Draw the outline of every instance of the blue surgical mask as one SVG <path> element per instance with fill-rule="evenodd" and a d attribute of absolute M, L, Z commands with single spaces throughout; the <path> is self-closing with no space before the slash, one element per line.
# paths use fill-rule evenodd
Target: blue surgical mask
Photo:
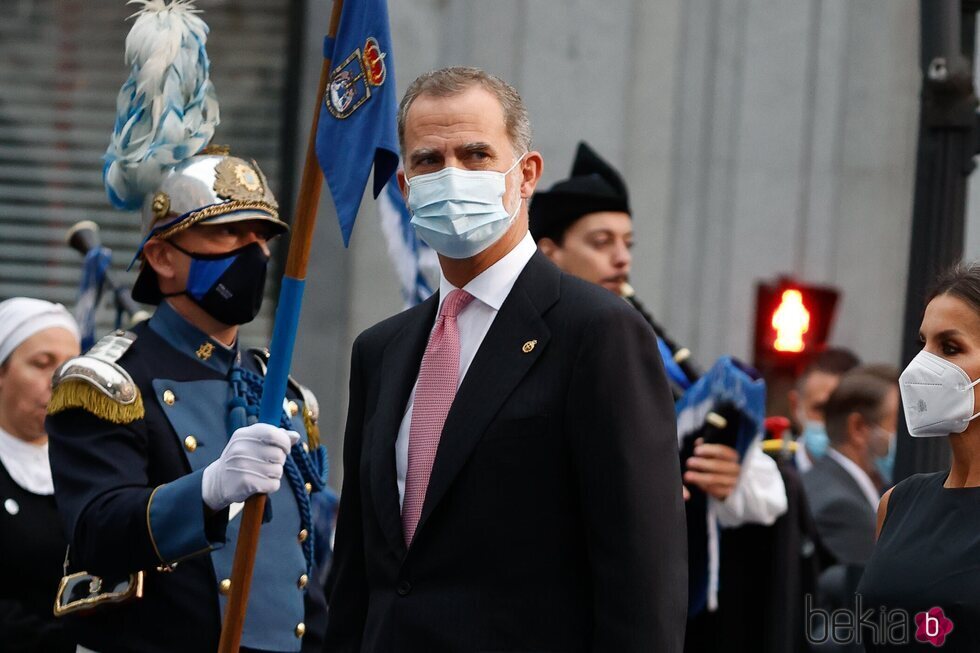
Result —
<path fill-rule="evenodd" d="M 874 426 L 882 437 L 887 437 L 889 443 L 887 453 L 881 456 L 875 456 L 873 462 L 883 481 L 889 485 L 893 482 L 893 477 L 896 454 L 897 449 L 896 444 L 896 434 L 885 430 L 878 426 Z"/>
<path fill-rule="evenodd" d="M 449 258 L 458 259 L 469 258 L 485 250 L 499 240 L 510 227 L 520 208 L 520 204 L 509 214 L 503 203 L 506 186 L 506 176 L 524 159 L 522 154 L 507 171 L 474 171 L 448 167 L 436 172 L 417 176 L 407 181 L 409 187 L 408 204 L 412 217 L 411 222 L 418 236 L 437 252 Z"/>
<path fill-rule="evenodd" d="M 829 447 L 829 437 L 826 432 L 824 424 L 818 421 L 808 420 L 804 423 L 804 428 L 801 437 L 805 445 L 807 451 L 813 459 L 818 459 L 823 457 L 826 453 Z"/>

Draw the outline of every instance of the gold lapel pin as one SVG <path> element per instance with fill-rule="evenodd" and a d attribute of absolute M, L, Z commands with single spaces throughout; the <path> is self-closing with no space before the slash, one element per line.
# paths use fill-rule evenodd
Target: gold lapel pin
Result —
<path fill-rule="evenodd" d="M 208 360 L 212 356 L 214 349 L 214 345 L 209 342 L 204 342 L 199 348 L 196 352 L 197 357 L 198 357 L 202 360 Z"/>
<path fill-rule="evenodd" d="M 533 351 L 538 341 L 536 340 L 532 340 L 525 342 L 522 348 L 523 353 L 527 354 Z"/>

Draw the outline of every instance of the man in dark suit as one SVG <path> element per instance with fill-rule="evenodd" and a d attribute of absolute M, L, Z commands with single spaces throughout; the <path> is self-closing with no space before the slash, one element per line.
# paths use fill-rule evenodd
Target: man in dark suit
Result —
<path fill-rule="evenodd" d="M 898 371 L 886 366 L 862 366 L 845 373 L 825 405 L 826 425 L 831 444 L 827 455 L 819 459 L 802 478 L 820 538 L 841 564 L 864 565 L 870 556 L 873 548 L 878 499 L 891 481 L 891 471 L 894 461 L 896 424 L 898 411 Z"/>
<path fill-rule="evenodd" d="M 511 86 L 476 69 L 450 68 L 423 75 L 410 86 L 401 105 L 398 125 L 406 170 L 398 175 L 418 234 L 439 252 L 442 278 L 437 296 L 362 333 L 353 346 L 350 399 L 344 454 L 345 477 L 338 520 L 334 564 L 328 586 L 331 608 L 326 650 L 357 652 L 542 651 L 681 652 L 686 610 L 686 545 L 673 406 L 652 330 L 631 307 L 599 288 L 562 273 L 537 251 L 527 229 L 527 203 L 541 174 L 542 157 L 530 149 L 530 129 L 524 104 Z"/>

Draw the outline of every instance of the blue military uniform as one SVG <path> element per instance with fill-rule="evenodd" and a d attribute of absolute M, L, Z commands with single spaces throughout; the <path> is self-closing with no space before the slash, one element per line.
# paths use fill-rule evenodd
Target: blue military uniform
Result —
<path fill-rule="evenodd" d="M 150 320 L 134 329 L 135 337 L 115 363 L 133 381 L 144 414 L 106 404 L 94 381 L 64 379 L 55 389 L 47 424 L 58 505 L 71 540 L 70 569 L 113 579 L 144 571 L 142 596 L 117 605 L 98 606 L 89 618 L 81 644 L 97 652 L 214 651 L 217 647 L 239 523 L 234 507 L 212 514 L 202 501 L 201 478 L 205 467 L 218 458 L 234 429 L 255 421 L 261 391 L 262 357 L 217 343 L 185 320 L 164 302 Z M 265 651 L 317 650 L 326 621 L 321 587 L 314 587 L 314 538 L 310 494 L 324 488 L 326 459 L 323 449 L 310 440 L 311 413 L 303 399 L 303 389 L 293 384 L 284 406 L 282 425 L 302 435 L 288 459 L 280 490 L 271 496 L 261 536 L 242 641 L 243 647 Z"/>
<path fill-rule="evenodd" d="M 265 241 L 288 230 L 266 177 L 254 160 L 230 155 L 228 148 L 209 145 L 220 118 L 205 45 L 209 29 L 191 2 L 143 2 L 127 39 L 126 61 L 131 73 L 118 94 L 116 120 L 104 160 L 103 177 L 109 200 L 120 210 L 140 210 L 143 240 L 133 261 L 141 265 L 131 296 L 141 303 L 160 305 L 153 317 L 132 332 L 107 335 L 83 356 L 66 363 L 55 376 L 47 424 L 57 503 L 70 544 L 70 573 L 63 582 L 55 612 L 89 611 L 81 644 L 97 653 L 214 652 L 218 645 L 239 526 L 238 504 L 228 504 L 262 488 L 273 489 L 279 471 L 268 456 L 285 457 L 279 488 L 267 501 L 241 643 L 249 651 L 288 652 L 321 649 L 326 613 L 316 566 L 318 536 L 311 500 L 324 490 L 327 457 L 315 433 L 315 398 L 293 382 L 277 426 L 300 433 L 300 441 L 290 448 L 288 434 L 277 432 L 273 443 L 248 435 L 231 437 L 258 420 L 265 357 L 215 341 L 173 309 L 193 306 L 221 325 L 242 325 L 255 318 L 261 306 L 269 258 Z M 185 263 L 180 284 L 171 279 L 165 292 L 144 247 L 151 242 Z"/>

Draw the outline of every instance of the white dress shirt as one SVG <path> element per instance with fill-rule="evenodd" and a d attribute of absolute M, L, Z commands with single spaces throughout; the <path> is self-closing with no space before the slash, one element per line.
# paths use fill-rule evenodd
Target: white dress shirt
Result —
<path fill-rule="evenodd" d="M 794 454 L 794 458 L 799 474 L 801 475 L 809 471 L 813 467 L 813 463 L 810 458 L 806 450 L 805 436 L 802 436 L 797 439 L 797 447 Z"/>
<path fill-rule="evenodd" d="M 785 486 L 775 461 L 762 451 L 760 440 L 756 440 L 748 449 L 741 463 L 742 469 L 735 487 L 730 495 L 723 502 L 711 497 L 709 501 L 721 525 L 727 528 L 737 527 L 747 524 L 771 525 L 788 510 L 788 503 Z"/>
<path fill-rule="evenodd" d="M 463 287 L 475 299 L 456 316 L 460 340 L 460 350 L 458 388 L 502 305 L 512 289 L 518 277 L 537 250 L 534 240 L 528 231 L 520 242 L 506 255 Z M 408 461 L 409 435 L 417 383 L 410 396 L 396 439 L 396 466 L 399 503 L 403 504 Z M 439 304 L 433 326 L 434 330 L 443 301 L 456 288 L 441 274 Z"/>
<path fill-rule="evenodd" d="M 828 449 L 828 455 L 836 462 L 841 465 L 856 482 L 869 502 L 874 512 L 877 513 L 880 495 L 869 475 L 854 462 L 831 446 Z"/>

